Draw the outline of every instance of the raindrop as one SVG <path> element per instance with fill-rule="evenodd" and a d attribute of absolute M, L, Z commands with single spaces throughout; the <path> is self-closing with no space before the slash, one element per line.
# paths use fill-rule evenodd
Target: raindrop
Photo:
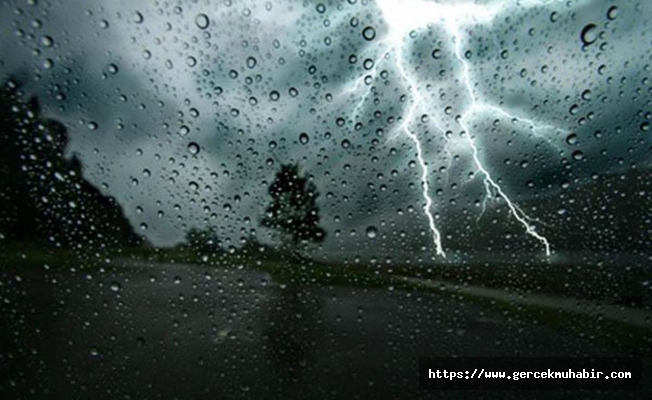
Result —
<path fill-rule="evenodd" d="M 271 92 L 270 93 L 270 98 L 272 101 L 276 101 L 279 100 L 280 96 L 279 92 L 275 90 Z"/>
<path fill-rule="evenodd" d="M 98 124 L 96 122 L 92 121 L 87 124 L 87 128 L 92 131 L 97 130 L 98 126 Z"/>
<path fill-rule="evenodd" d="M 367 226 L 366 233 L 367 237 L 372 239 L 377 237 L 378 233 L 378 232 L 377 228 L 373 226 L 369 226 L 368 228 Z"/>
<path fill-rule="evenodd" d="M 185 136 L 189 134 L 190 130 L 186 125 L 182 125 L 179 129 L 178 132 L 181 136 Z"/>
<path fill-rule="evenodd" d="M 144 21 L 144 17 L 143 16 L 140 12 L 136 11 L 134 15 L 134 19 L 133 19 L 135 23 L 140 24 Z"/>
<path fill-rule="evenodd" d="M 441 50 L 439 49 L 434 49 L 432 53 L 432 57 L 435 59 L 439 59 L 441 56 Z"/>
<path fill-rule="evenodd" d="M 53 44 L 53 39 L 49 36 L 44 36 L 41 38 L 41 42 L 44 47 L 51 47 Z"/>
<path fill-rule="evenodd" d="M 341 144 L 342 148 L 346 149 L 350 147 L 351 144 L 349 140 L 347 139 L 343 139 L 345 140 L 342 140 Z"/>
<path fill-rule="evenodd" d="M 256 58 L 252 57 L 248 57 L 246 63 L 247 67 L 250 68 L 250 69 L 255 67 L 257 63 L 257 62 Z"/>
<path fill-rule="evenodd" d="M 203 13 L 201 13 L 196 16 L 195 20 L 195 24 L 202 30 L 208 28 L 210 21 L 207 15 Z"/>
<path fill-rule="evenodd" d="M 300 134 L 299 139 L 300 143 L 305 145 L 306 144 L 309 142 L 309 137 L 307 133 L 304 132 Z"/>
<path fill-rule="evenodd" d="M 364 60 L 363 65 L 364 69 L 367 70 L 371 70 L 374 66 L 374 62 L 372 59 L 368 58 Z"/>
<path fill-rule="evenodd" d="M 594 43 L 597 39 L 597 27 L 595 24 L 591 23 L 585 26 L 582 30 L 580 36 L 583 43 L 584 47 L 588 46 Z"/>
<path fill-rule="evenodd" d="M 316 7 L 317 12 L 320 12 L 318 13 L 323 14 L 325 12 L 326 8 L 326 7 L 323 3 L 319 3 Z"/>
<path fill-rule="evenodd" d="M 192 56 L 188 56 L 186 60 L 186 64 L 190 67 L 194 67 L 197 63 L 197 62 L 196 58 Z"/>
<path fill-rule="evenodd" d="M 609 8 L 607 12 L 607 18 L 610 20 L 615 20 L 617 17 L 619 13 L 618 7 L 617 6 L 613 6 Z"/>
<path fill-rule="evenodd" d="M 148 229 L 148 225 L 147 224 L 143 222 L 143 223 L 139 224 L 141 225 L 139 226 L 140 230 L 145 231 Z"/>
<path fill-rule="evenodd" d="M 292 87 L 288 89 L 290 90 L 288 91 L 291 97 L 296 97 L 298 94 L 298 90 L 296 88 Z"/>
<path fill-rule="evenodd" d="M 573 145 L 577 144 L 578 140 L 578 136 L 576 134 L 572 133 L 567 136 L 566 141 L 568 145 Z"/>
<path fill-rule="evenodd" d="M 200 146 L 195 142 L 190 142 L 188 145 L 188 149 L 191 154 L 194 155 L 198 154 L 200 151 Z"/>
<path fill-rule="evenodd" d="M 109 72 L 114 75 L 118 73 L 119 69 L 117 65 L 115 64 L 109 64 L 108 69 Z"/>
<path fill-rule="evenodd" d="M 362 32 L 362 35 L 364 39 L 370 41 L 374 39 L 376 35 L 376 32 L 374 28 L 370 26 L 368 26 L 364 28 Z"/>
<path fill-rule="evenodd" d="M 576 150 L 578 151 L 573 152 L 572 156 L 574 160 L 578 160 L 578 161 L 583 159 L 584 158 L 584 154 L 580 150 Z"/>
<path fill-rule="evenodd" d="M 119 291 L 121 287 L 119 283 L 114 281 L 110 283 L 110 289 L 115 292 Z"/>
<path fill-rule="evenodd" d="M 579 106 L 577 104 L 573 104 L 569 109 L 569 113 L 572 115 L 576 115 L 579 111 Z"/>

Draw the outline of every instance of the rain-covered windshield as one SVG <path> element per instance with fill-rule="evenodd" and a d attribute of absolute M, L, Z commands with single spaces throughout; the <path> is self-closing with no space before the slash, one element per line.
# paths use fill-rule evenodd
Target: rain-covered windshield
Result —
<path fill-rule="evenodd" d="M 652 3 L 647 1 L 553 0 L 352 0 L 294 1 L 188 0 L 156 1 L 8 0 L 0 3 L 0 306 L 2 329 L 0 398 L 222 398 L 365 398 L 384 399 L 476 397 L 529 398 L 539 393 L 563 398 L 571 392 L 453 392 L 419 389 L 419 357 L 632 357 L 643 362 L 643 382 L 648 381 L 652 343 L 652 79 Z M 591 392 L 591 398 L 644 398 L 650 385 L 641 391 Z"/>

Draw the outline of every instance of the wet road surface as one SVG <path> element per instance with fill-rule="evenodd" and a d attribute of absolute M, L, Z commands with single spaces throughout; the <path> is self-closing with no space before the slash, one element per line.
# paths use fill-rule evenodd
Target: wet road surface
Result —
<path fill-rule="evenodd" d="M 243 269 L 224 269 L 176 264 L 124 264 L 107 266 L 104 270 L 58 270 L 6 268 L 1 272 L 2 316 L 2 398 L 97 399 L 296 399 L 537 398 L 533 393 L 515 392 L 419 392 L 418 387 L 418 356 L 594 356 L 627 355 L 618 350 L 602 348 L 591 338 L 513 318 L 503 313 L 457 302 L 448 295 L 381 289 L 279 285 L 264 273 Z M 604 398 L 646 398 L 640 393 L 604 393 Z M 581 398 L 572 393 L 546 392 L 542 398 Z M 586 398 L 602 398 L 596 394 L 583 393 Z"/>

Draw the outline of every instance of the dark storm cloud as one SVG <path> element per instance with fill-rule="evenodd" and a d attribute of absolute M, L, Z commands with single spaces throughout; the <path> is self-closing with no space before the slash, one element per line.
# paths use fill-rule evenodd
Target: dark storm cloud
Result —
<path fill-rule="evenodd" d="M 190 226 L 212 224 L 233 244 L 253 230 L 266 242 L 270 233 L 257 226 L 265 204 L 267 185 L 282 162 L 298 162 L 319 188 L 323 224 L 329 234 L 323 250 L 330 255 L 367 254 L 383 259 L 387 254 L 432 256 L 432 243 L 422 208 L 420 173 L 414 144 L 398 131 L 413 96 L 397 68 L 397 54 L 385 54 L 388 28 L 374 2 L 325 3 L 218 1 L 183 2 L 176 6 L 75 1 L 31 6 L 21 1 L 2 4 L 2 74 L 19 71 L 35 79 L 28 86 L 41 96 L 49 113 L 68 123 L 72 138 L 69 152 L 79 152 L 89 179 L 121 202 L 134 226 L 147 225 L 146 234 L 157 244 L 174 244 Z M 650 135 L 640 131 L 650 99 L 649 84 L 642 81 L 650 58 L 649 42 L 631 43 L 632 36 L 650 37 L 645 5 L 622 5 L 617 19 L 607 19 L 609 5 L 594 0 L 519 8 L 507 7 L 492 24 L 470 26 L 462 45 L 469 54 L 474 91 L 483 100 L 508 109 L 514 114 L 553 127 L 532 132 L 527 125 L 485 112 L 475 114 L 470 123 L 485 165 L 517 202 L 557 191 L 562 180 L 584 179 L 592 173 L 619 169 L 618 158 L 648 166 Z M 455 56 L 451 34 L 436 24 L 418 27 L 400 43 L 401 51 L 429 104 L 409 124 L 423 144 L 436 216 L 448 243 L 454 242 L 461 225 L 450 219 L 464 209 L 477 213 L 485 195 L 481 176 L 473 164 L 457 119 L 470 100 L 460 76 L 462 66 Z M 583 48 L 579 33 L 588 23 L 596 23 L 596 42 Z M 361 32 L 367 27 L 375 28 L 376 38 L 366 41 Z M 442 133 L 421 117 L 425 113 L 445 129 Z M 365 233 L 371 225 L 381 233 L 371 240 Z M 189 152 L 189 143 L 199 144 L 199 154 Z M 375 69 L 379 72 L 371 82 L 363 82 Z M 54 40 L 55 46 L 44 46 L 46 35 Z M 577 142 L 567 139 L 570 133 L 577 134 Z M 66 94 L 63 101 L 55 100 L 59 92 Z"/>

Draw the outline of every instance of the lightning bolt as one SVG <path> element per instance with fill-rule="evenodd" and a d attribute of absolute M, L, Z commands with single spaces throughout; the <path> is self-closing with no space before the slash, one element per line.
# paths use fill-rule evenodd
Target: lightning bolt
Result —
<path fill-rule="evenodd" d="M 527 234 L 535 238 L 544 246 L 546 254 L 550 256 L 550 245 L 548 240 L 536 231 L 533 218 L 528 215 L 510 198 L 502 187 L 493 179 L 488 168 L 483 164 L 473 135 L 468 122 L 472 117 L 481 114 L 490 114 L 502 118 L 507 118 L 526 127 L 536 136 L 545 139 L 550 145 L 557 146 L 544 132 L 564 131 L 556 127 L 540 123 L 529 118 L 516 115 L 497 105 L 485 102 L 476 95 L 471 72 L 471 66 L 462 53 L 462 44 L 465 34 L 463 26 L 473 24 L 489 24 L 499 15 L 510 7 L 529 7 L 544 6 L 561 0 L 524 0 L 500 1 L 482 5 L 473 3 L 445 4 L 422 0 L 377 0 L 377 4 L 388 27 L 388 33 L 378 42 L 383 50 L 368 74 L 356 80 L 350 89 L 344 91 L 345 94 L 357 93 L 366 82 L 375 80 L 381 65 L 393 57 L 395 66 L 410 95 L 410 103 L 392 140 L 402 133 L 413 142 L 421 172 L 422 196 L 424 200 L 423 210 L 428 222 L 437 254 L 445 257 L 440 232 L 436 225 L 432 212 L 433 201 L 430 195 L 428 162 L 424 159 L 423 146 L 418 136 L 410 127 L 410 122 L 414 120 L 416 112 L 428 109 L 426 100 L 420 91 L 419 79 L 409 72 L 409 64 L 403 58 L 403 41 L 412 30 L 435 24 L 442 26 L 450 36 L 454 44 L 454 55 L 461 67 L 460 80 L 468 97 L 469 105 L 463 110 L 458 121 L 462 136 L 470 152 L 476 169 L 482 176 L 486 194 L 483 204 L 483 213 L 487 202 L 495 194 L 505 201 L 510 213 L 522 226 Z M 354 118 L 359 116 L 372 89 L 367 89 L 353 110 Z M 429 118 L 430 123 L 444 136 L 444 131 L 435 118 Z M 445 137 L 447 151 L 451 140 Z"/>

